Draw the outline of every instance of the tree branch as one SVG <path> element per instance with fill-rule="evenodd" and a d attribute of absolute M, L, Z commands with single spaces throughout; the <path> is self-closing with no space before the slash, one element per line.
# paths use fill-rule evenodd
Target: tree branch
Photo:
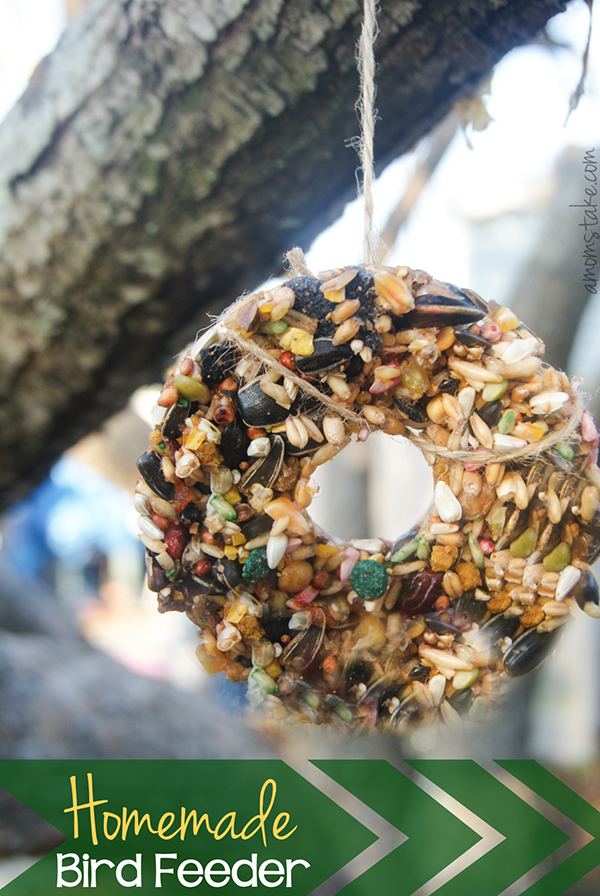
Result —
<path fill-rule="evenodd" d="M 55 52 L 38 66 L 26 93 L 0 129 L 0 311 L 4 338 L 0 342 L 0 443 L 3 459 L 0 488 L 5 504 L 31 487 L 63 450 L 120 407 L 135 387 L 160 375 L 161 366 L 205 321 L 202 309 L 230 301 L 280 267 L 283 253 L 295 243 L 306 246 L 338 214 L 355 189 L 356 157 L 343 143 L 357 134 L 354 48 L 360 22 L 359 0 L 96 0 L 68 29 Z M 383 5 L 376 48 L 379 114 L 375 145 L 379 167 L 411 147 L 440 120 L 465 91 L 472 90 L 506 52 L 533 37 L 564 4 L 561 0 L 532 0 L 518 4 L 488 0 L 390 0 Z"/>

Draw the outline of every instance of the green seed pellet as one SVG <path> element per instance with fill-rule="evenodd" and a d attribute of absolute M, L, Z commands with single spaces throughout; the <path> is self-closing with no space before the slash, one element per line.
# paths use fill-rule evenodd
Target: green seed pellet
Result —
<path fill-rule="evenodd" d="M 487 383 L 484 387 L 480 395 L 485 403 L 495 401 L 503 397 L 507 390 L 508 386 L 508 381 L 504 379 L 499 383 Z"/>
<path fill-rule="evenodd" d="M 516 420 L 516 416 L 514 411 L 508 409 L 505 413 L 501 419 L 498 424 L 498 431 L 502 434 L 509 434 L 515 426 Z"/>
<path fill-rule="evenodd" d="M 384 595 L 387 589 L 388 583 L 388 577 L 385 569 L 379 562 L 372 560 L 360 560 L 355 565 L 350 577 L 352 587 L 360 598 L 375 600 Z"/>

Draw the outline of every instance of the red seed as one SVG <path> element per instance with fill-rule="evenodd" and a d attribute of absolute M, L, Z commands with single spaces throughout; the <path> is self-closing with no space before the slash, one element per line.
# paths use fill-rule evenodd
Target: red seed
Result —
<path fill-rule="evenodd" d="M 336 659 L 333 655 L 329 655 L 325 657 L 322 666 L 323 672 L 330 675 L 335 674 L 338 668 L 338 664 Z"/>
<path fill-rule="evenodd" d="M 185 357 L 181 362 L 178 369 L 180 374 L 185 376 L 189 376 L 193 372 L 194 366 L 194 361 L 189 357 Z"/>
<path fill-rule="evenodd" d="M 291 371 L 295 371 L 296 367 L 293 355 L 291 351 L 285 351 L 281 353 L 279 360 L 282 365 Z"/>
<path fill-rule="evenodd" d="M 222 540 L 220 536 L 212 533 L 208 531 L 204 531 L 201 536 L 203 541 L 208 544 L 215 545 L 222 545 Z"/>
<path fill-rule="evenodd" d="M 165 531 L 168 527 L 171 521 L 163 517 L 156 513 L 152 513 L 151 517 L 153 522 L 162 530 Z"/>
<path fill-rule="evenodd" d="M 170 407 L 177 403 L 179 396 L 179 394 L 176 388 L 170 383 L 166 383 L 163 387 L 157 403 L 161 407 Z"/>
<path fill-rule="evenodd" d="M 238 523 L 246 521 L 252 518 L 255 514 L 253 508 L 249 504 L 244 503 L 236 505 L 236 512 L 237 516 L 236 518 Z"/>
<path fill-rule="evenodd" d="M 167 550 L 171 557 L 180 560 L 188 540 L 188 533 L 185 527 L 179 523 L 171 522 L 165 532 L 164 540 L 167 546 Z"/>
<path fill-rule="evenodd" d="M 268 434 L 264 428 L 254 427 L 247 427 L 247 433 L 248 437 L 252 440 L 266 436 Z"/>
<path fill-rule="evenodd" d="M 250 464 L 250 463 L 246 461 L 242 461 L 239 465 L 239 469 L 243 472 L 247 470 L 249 468 Z"/>
<path fill-rule="evenodd" d="M 428 570 L 424 570 L 410 577 L 405 581 L 401 595 L 402 611 L 405 615 L 416 616 L 430 609 L 440 595 L 442 575 Z"/>
<path fill-rule="evenodd" d="M 312 587 L 319 591 L 325 590 L 330 586 L 331 582 L 331 577 L 326 571 L 322 570 L 317 572 L 316 572 L 312 579 L 311 583 Z"/>
<path fill-rule="evenodd" d="M 217 425 L 229 424 L 229 423 L 233 422 L 235 416 L 233 410 L 229 407 L 221 405 L 216 408 L 213 413 L 214 421 Z"/>
<path fill-rule="evenodd" d="M 303 608 L 309 605 L 318 595 L 318 593 L 316 589 L 309 585 L 300 592 L 294 595 L 294 604 L 297 609 Z"/>
<path fill-rule="evenodd" d="M 196 565 L 195 570 L 196 574 L 201 578 L 207 575 L 211 568 L 211 563 L 206 560 L 200 560 Z"/>
<path fill-rule="evenodd" d="M 233 377 L 227 377 L 218 387 L 218 392 L 236 392 L 238 389 L 238 385 L 236 381 Z"/>
<path fill-rule="evenodd" d="M 285 634 L 281 636 L 280 640 L 282 644 L 287 644 L 291 640 L 291 636 L 287 634 Z"/>
<path fill-rule="evenodd" d="M 482 552 L 486 555 L 490 555 L 494 552 L 495 548 L 494 544 L 491 540 L 487 539 L 481 539 L 479 542 Z"/>

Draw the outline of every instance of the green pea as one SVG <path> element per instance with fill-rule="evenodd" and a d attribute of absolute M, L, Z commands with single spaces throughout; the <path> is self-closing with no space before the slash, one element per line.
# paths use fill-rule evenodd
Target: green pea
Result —
<path fill-rule="evenodd" d="M 418 540 L 417 552 L 417 556 L 419 560 L 428 560 L 430 553 L 429 545 L 425 538 L 421 537 Z"/>
<path fill-rule="evenodd" d="M 479 543 L 475 537 L 474 537 L 472 532 L 469 532 L 468 537 L 468 541 L 469 547 L 473 561 L 479 569 L 484 569 L 485 565 L 485 558 Z"/>
<path fill-rule="evenodd" d="M 571 552 L 568 544 L 562 541 L 554 550 L 544 557 L 543 562 L 544 569 L 548 572 L 554 572 L 559 573 L 569 565 L 571 560 Z"/>
<path fill-rule="evenodd" d="M 182 397 L 191 401 L 199 401 L 202 403 L 208 403 L 210 400 L 210 391 L 204 383 L 189 377 L 180 374 L 175 376 L 173 382 L 174 386 Z"/>
<path fill-rule="evenodd" d="M 478 668 L 473 668 L 475 669 L 464 671 L 457 671 L 454 676 L 452 682 L 452 686 L 457 690 L 464 689 L 474 684 L 478 676 Z"/>
<path fill-rule="evenodd" d="M 512 430 L 515 424 L 516 420 L 516 416 L 513 410 L 507 410 L 501 419 L 498 424 L 498 429 L 499 433 L 504 434 L 509 434 Z"/>
<path fill-rule="evenodd" d="M 320 701 L 318 694 L 312 690 L 307 690 L 302 693 L 302 698 L 307 705 L 314 709 L 318 709 Z"/>
<path fill-rule="evenodd" d="M 285 332 L 288 328 L 288 324 L 283 320 L 278 320 L 276 321 L 264 321 L 259 324 L 258 332 L 262 334 L 273 335 L 279 335 Z"/>
<path fill-rule="evenodd" d="M 508 386 L 508 380 L 504 379 L 499 383 L 487 383 L 484 387 L 481 393 L 481 396 L 484 402 L 490 402 L 495 401 L 503 397 L 507 390 Z"/>
<path fill-rule="evenodd" d="M 263 669 L 256 667 L 251 674 L 251 678 L 264 689 L 267 693 L 272 694 L 276 693 L 277 689 L 277 685 L 274 679 L 269 676 Z"/>
<path fill-rule="evenodd" d="M 394 563 L 400 563 L 405 561 L 409 557 L 416 552 L 420 542 L 420 538 L 417 538 L 407 544 L 393 555 L 390 560 Z"/>
<path fill-rule="evenodd" d="M 537 531 L 533 528 L 528 528 L 514 541 L 510 544 L 510 552 L 513 557 L 518 558 L 528 558 L 535 550 L 537 542 Z"/>
<path fill-rule="evenodd" d="M 559 442 L 554 446 L 561 456 L 570 463 L 574 458 L 574 451 L 570 445 L 564 442 Z"/>
<path fill-rule="evenodd" d="M 353 721 L 353 715 L 352 711 L 349 707 L 344 704 L 341 704 L 336 707 L 335 712 L 342 721 L 349 723 Z"/>
<path fill-rule="evenodd" d="M 210 498 L 209 503 L 215 511 L 227 520 L 232 521 L 236 519 L 237 515 L 235 510 L 231 504 L 230 504 L 220 495 L 215 494 Z"/>

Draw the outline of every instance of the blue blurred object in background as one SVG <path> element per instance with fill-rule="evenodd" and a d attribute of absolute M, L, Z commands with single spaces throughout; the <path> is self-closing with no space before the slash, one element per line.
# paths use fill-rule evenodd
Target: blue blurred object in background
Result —
<path fill-rule="evenodd" d="M 126 523 L 131 517 L 131 497 L 126 490 L 107 479 L 102 473 L 72 456 L 65 455 L 53 468 L 48 478 L 24 501 L 11 508 L 2 521 L 3 553 L 6 564 L 19 576 L 43 581 L 55 590 L 58 596 L 71 602 L 83 597 L 96 597 L 103 582 L 114 577 L 140 592 L 143 575 L 143 548 Z M 77 581 L 82 592 L 77 596 Z"/>

